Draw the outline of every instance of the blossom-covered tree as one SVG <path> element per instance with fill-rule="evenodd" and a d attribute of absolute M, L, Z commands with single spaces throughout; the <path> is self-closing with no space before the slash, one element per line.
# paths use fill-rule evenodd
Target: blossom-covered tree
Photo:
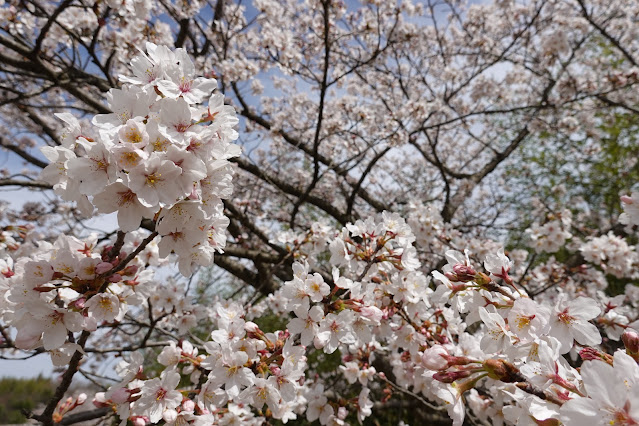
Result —
<path fill-rule="evenodd" d="M 38 192 L 41 200 L 3 209 L 0 243 L 0 345 L 2 358 L 25 359 L 46 351 L 63 373 L 53 399 L 33 417 L 46 425 L 71 424 L 90 419 L 136 424 L 261 424 L 305 419 L 331 425 L 362 422 L 401 406 L 412 414 L 400 420 L 439 421 L 484 424 L 639 424 L 639 296 L 636 249 L 639 220 L 635 142 L 639 48 L 638 4 L 620 1 L 542 0 L 465 3 L 443 0 L 346 2 L 337 0 L 169 1 L 133 0 L 0 1 L 0 142 L 9 159 L 0 186 Z M 80 374 L 105 388 L 92 396 L 93 410 L 74 412 L 86 397 L 62 399 Z M 100 364 L 115 356 L 122 358 L 115 371 L 102 378 Z"/>

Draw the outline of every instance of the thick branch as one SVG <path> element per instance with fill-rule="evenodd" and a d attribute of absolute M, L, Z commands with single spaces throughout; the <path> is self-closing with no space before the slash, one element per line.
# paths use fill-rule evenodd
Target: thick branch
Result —
<path fill-rule="evenodd" d="M 56 423 L 56 425 L 70 425 L 78 423 L 85 421 L 96 419 L 103 417 L 110 413 L 114 413 L 111 407 L 102 407 L 94 410 L 75 413 L 67 416 L 63 418 L 60 422 Z"/>
<path fill-rule="evenodd" d="M 259 275 L 238 262 L 223 256 L 217 255 L 214 258 L 214 263 L 248 284 L 252 286 L 263 294 L 267 295 L 273 292 L 277 288 L 277 284 L 268 276 L 264 275 Z"/>

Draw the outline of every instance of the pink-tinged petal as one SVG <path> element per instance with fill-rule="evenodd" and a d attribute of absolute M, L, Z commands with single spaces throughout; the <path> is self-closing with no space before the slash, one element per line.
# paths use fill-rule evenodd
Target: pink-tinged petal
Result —
<path fill-rule="evenodd" d="M 629 416 L 636 422 L 639 423 L 639 402 L 637 399 L 637 395 L 639 395 L 639 383 L 634 385 L 633 385 L 628 394 L 631 395 L 631 402 L 630 407 L 628 411 Z"/>
<path fill-rule="evenodd" d="M 118 224 L 123 232 L 131 232 L 137 230 L 139 227 L 143 217 L 139 212 L 139 210 L 130 208 L 128 209 L 122 209 L 117 213 Z"/>
<path fill-rule="evenodd" d="M 590 298 L 586 297 L 578 297 L 577 299 L 570 301 L 567 305 L 569 309 L 569 314 L 574 317 L 586 320 L 592 319 L 600 314 L 601 310 L 596 301 Z"/>
<path fill-rule="evenodd" d="M 177 390 L 173 390 L 168 392 L 164 399 L 166 408 L 174 408 L 180 405 L 182 401 L 183 397 L 181 393 Z"/>
<path fill-rule="evenodd" d="M 148 410 L 147 412 L 149 416 L 149 419 L 153 425 L 158 422 L 162 419 L 163 410 L 164 408 L 162 404 L 153 404 Z"/>
<path fill-rule="evenodd" d="M 295 399 L 296 395 L 296 390 L 295 385 L 289 382 L 285 382 L 280 385 L 280 391 L 282 398 L 286 401 L 291 401 Z"/>
<path fill-rule="evenodd" d="M 571 332 L 572 328 L 559 321 L 553 321 L 551 324 L 549 335 L 555 338 L 559 341 L 560 345 L 560 353 L 563 354 L 569 352 L 573 345 L 573 336 Z"/>
<path fill-rule="evenodd" d="M 69 331 L 73 332 L 77 332 L 81 331 L 83 323 L 83 316 L 76 312 L 69 312 L 64 315 L 63 321 L 65 326 Z"/>
<path fill-rule="evenodd" d="M 304 329 L 301 333 L 300 340 L 303 346 L 309 346 L 313 340 L 315 336 L 315 334 L 317 330 L 317 326 L 313 326 L 306 329 Z"/>
<path fill-rule="evenodd" d="M 18 333 L 14 341 L 15 347 L 26 350 L 30 350 L 34 349 L 40 345 L 42 333 L 41 329 L 29 329 L 26 327 L 18 329 Z"/>
<path fill-rule="evenodd" d="M 67 336 L 67 329 L 61 321 L 55 324 L 50 326 L 44 331 L 43 340 L 43 345 L 45 350 L 49 350 L 58 348 L 64 344 L 66 340 Z"/>
<path fill-rule="evenodd" d="M 323 317 L 324 316 L 324 312 L 322 310 L 319 306 L 314 306 L 312 307 L 311 307 L 308 313 L 309 318 L 315 322 L 319 322 Z"/>
<path fill-rule="evenodd" d="M 180 379 L 180 374 L 176 372 L 170 372 L 169 370 L 163 380 L 163 387 L 167 388 L 172 390 L 176 388 L 179 383 Z"/>
<path fill-rule="evenodd" d="M 623 407 L 627 398 L 627 390 L 623 382 L 615 373 L 614 368 L 605 362 L 597 361 L 585 361 L 581 369 L 581 373 L 585 388 L 589 397 L 598 402 L 605 408 L 617 407 L 619 408 Z"/>
<path fill-rule="evenodd" d="M 628 388 L 629 387 L 639 382 L 639 366 L 634 359 L 622 350 L 617 350 L 614 355 L 614 360 L 613 365 L 615 370 L 619 375 L 619 376 L 624 378 L 624 382 Z M 639 407 L 639 400 L 636 405 Z"/>
<path fill-rule="evenodd" d="M 599 424 L 597 420 L 599 415 L 599 405 L 591 399 L 587 398 L 576 398 L 568 401 L 561 408 L 561 420 L 565 426 L 581 426 Z"/>
<path fill-rule="evenodd" d="M 294 318 L 287 324 L 287 328 L 291 334 L 298 334 L 303 332 L 306 328 L 306 321 L 302 319 L 298 318 Z"/>
<path fill-rule="evenodd" d="M 596 345 L 601 343 L 602 338 L 597 327 L 590 323 L 586 321 L 575 321 L 572 325 L 571 329 L 574 337 L 576 341 L 582 345 L 591 346 Z"/>
<path fill-rule="evenodd" d="M 327 343 L 329 340 L 331 336 L 331 332 L 329 331 L 323 331 L 317 333 L 314 338 L 314 345 L 316 349 L 320 349 L 324 347 Z"/>
<path fill-rule="evenodd" d="M 176 98 L 181 94 L 180 89 L 178 85 L 172 81 L 168 80 L 162 80 L 157 82 L 157 86 L 160 91 L 167 97 Z"/>

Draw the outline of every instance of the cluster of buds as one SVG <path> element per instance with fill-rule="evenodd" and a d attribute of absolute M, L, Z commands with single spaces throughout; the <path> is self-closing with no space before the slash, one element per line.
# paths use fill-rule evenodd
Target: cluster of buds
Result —
<path fill-rule="evenodd" d="M 61 422 L 64 416 L 79 406 L 84 404 L 88 396 L 84 393 L 82 393 L 76 397 L 69 397 L 65 400 L 60 402 L 56 407 L 52 417 L 55 424 Z"/>

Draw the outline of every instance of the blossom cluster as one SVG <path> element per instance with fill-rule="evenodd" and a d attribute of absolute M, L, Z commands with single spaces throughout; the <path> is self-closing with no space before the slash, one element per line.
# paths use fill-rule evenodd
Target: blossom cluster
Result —
<path fill-rule="evenodd" d="M 55 366 L 67 365 L 77 352 L 83 353 L 87 337 L 103 324 L 120 323 L 132 307 L 164 309 L 179 323 L 178 332 L 193 327 L 203 312 L 174 290 L 172 303 L 168 301 L 169 291 L 156 294 L 152 268 L 163 265 L 170 254 L 177 254 L 179 268 L 183 275 L 191 275 L 194 265 L 211 265 L 214 251 L 222 251 L 226 241 L 225 231 L 229 221 L 223 213 L 222 199 L 232 194 L 232 168 L 228 159 L 240 154 L 239 147 L 231 143 L 238 135 L 234 128 L 238 122 L 234 109 L 225 105 L 223 94 L 211 93 L 217 86 L 215 79 L 196 77 L 193 63 L 183 49 L 172 50 L 149 43 L 146 51 L 132 61 L 133 77 L 122 77 L 123 87 L 109 91 L 107 98 L 113 113 L 93 117 L 94 132 L 85 128 L 77 118 L 68 113 L 57 114 L 67 125 L 58 146 L 41 149 L 51 163 L 42 171 L 41 178 L 53 185 L 55 192 L 67 201 L 73 201 L 84 214 L 117 212 L 118 233 L 106 246 L 93 234 L 81 239 L 61 234 L 54 242 L 27 241 L 28 228 L 12 227 L 3 230 L 0 287 L 4 292 L 0 305 L 2 322 L 17 329 L 16 338 L 3 334 L 4 342 L 23 350 L 42 348 L 49 352 Z M 142 225 L 153 233 L 139 230 Z"/>
<path fill-rule="evenodd" d="M 305 244 L 325 253 L 333 273 L 326 275 L 302 258 L 293 264 L 293 278 L 252 311 L 234 302 L 218 302 L 209 314 L 215 325 L 209 340 L 198 346 L 185 341 L 165 346 L 156 360 L 165 367 L 159 378 L 147 379 L 137 363 L 124 374 L 122 383 L 97 397 L 97 404 L 114 406 L 123 420 L 181 422 L 192 424 L 225 424 L 233 419 L 259 424 L 272 417 L 286 422 L 305 412 L 308 421 L 319 420 L 321 424 L 344 424 L 351 411 L 361 420 L 372 413 L 371 395 L 400 389 L 419 394 L 437 404 L 444 404 L 455 424 L 462 424 L 467 408 L 479 418 L 511 424 L 563 423 L 577 425 L 595 417 L 628 425 L 639 419 L 633 408 L 637 405 L 635 384 L 639 381 L 639 323 L 632 299 L 622 295 L 610 299 L 600 291 L 588 296 L 574 286 L 560 286 L 533 298 L 515 273 L 514 263 L 501 249 L 488 253 L 480 264 L 470 251 L 446 251 L 447 264 L 430 278 L 419 271 L 414 233 L 398 214 L 383 213 L 380 217 L 348 224 L 340 233 L 309 235 Z M 347 384 L 358 389 L 357 399 L 339 395 L 344 389 L 327 389 L 321 376 L 311 380 L 307 356 L 318 351 L 329 355 L 338 351 L 342 362 L 339 369 Z M 253 311 L 259 317 L 266 307 L 290 318 L 285 329 L 266 333 L 250 319 Z M 602 336 L 608 341 L 621 341 L 626 349 L 607 354 Z M 378 371 L 377 359 L 390 359 L 391 371 Z M 180 377 L 189 377 L 190 384 L 175 392 Z M 609 384 L 615 398 L 601 392 L 601 384 Z M 574 368 L 575 356 L 582 359 L 581 369 Z"/>
<path fill-rule="evenodd" d="M 222 250 L 226 241 L 225 230 L 228 225 L 221 200 L 232 194 L 232 167 L 227 160 L 240 154 L 240 148 L 232 143 L 238 135 L 234 128 L 238 122 L 234 109 L 224 104 L 224 96 L 218 92 L 208 97 L 217 85 L 215 79 L 196 77 L 193 62 L 182 48 L 173 52 L 166 47 L 147 43 L 147 52 L 132 60 L 133 77 L 120 77 L 125 84 L 121 89 L 111 89 L 106 97 L 112 113 L 96 115 L 92 121 L 98 133 L 93 135 L 86 134 L 75 117 L 67 112 L 56 115 L 68 124 L 59 146 L 42 148 L 42 152 L 51 162 L 42 172 L 41 178 L 53 184 L 55 193 L 67 201 L 73 201 L 89 216 L 96 208 L 98 213 L 117 213 L 119 229 L 124 232 L 136 231 L 144 218 L 155 220 L 155 230 L 161 237 L 159 244 L 160 257 L 165 257 L 173 252 L 177 254 L 181 273 L 191 275 L 193 264 L 211 265 L 214 252 Z M 208 106 L 200 105 L 208 98 Z"/>
<path fill-rule="evenodd" d="M 67 365 L 75 351 L 82 351 L 81 347 L 69 336 L 81 331 L 92 332 L 103 322 L 116 322 L 122 319 L 130 307 L 142 304 L 148 295 L 143 289 L 152 277 L 152 271 L 143 272 L 137 265 L 124 263 L 127 254 L 124 250 L 112 256 L 112 246 L 97 247 L 97 236 L 81 240 L 73 237 L 61 235 L 53 244 L 42 242 L 29 255 L 20 258 L 3 273 L 2 284 L 6 290 L 3 302 L 0 306 L 3 321 L 17 329 L 17 335 L 13 343 L 19 349 L 34 349 L 42 346 L 50 355 L 55 366 Z"/>
<path fill-rule="evenodd" d="M 27 230 L 3 230 L 0 265 L 0 319 L 17 331 L 15 338 L 3 331 L 2 342 L 17 349 L 47 351 L 55 364 L 74 374 L 81 359 L 105 352 L 128 353 L 116 369 L 120 380 L 95 395 L 92 404 L 138 426 L 163 422 L 170 425 L 263 424 L 275 419 L 284 423 L 302 417 L 328 426 L 364 420 L 394 395 L 400 392 L 425 404 L 445 407 L 455 426 L 463 424 L 467 412 L 484 422 L 515 424 L 639 424 L 639 289 L 633 282 L 638 260 L 632 240 L 612 232 L 577 241 L 570 210 L 551 215 L 528 230 L 531 249 L 545 259 L 533 265 L 526 250 L 507 251 L 497 242 L 457 231 L 434 206 L 412 201 L 404 215 L 384 211 L 336 229 L 327 220 L 314 223 L 308 232 L 280 231 L 276 241 L 286 246 L 282 264 L 291 259 L 281 286 L 260 301 L 232 297 L 201 305 L 179 279 L 152 273 L 174 252 L 183 276 L 192 276 L 195 265 L 210 266 L 214 252 L 224 249 L 229 219 L 224 216 L 222 200 L 232 194 L 230 158 L 238 155 L 235 112 L 215 90 L 216 80 L 197 77 L 193 63 L 184 50 L 147 44 L 147 53 L 132 59 L 133 76 L 122 77 L 123 86 L 107 94 L 112 113 L 95 116 L 92 134 L 72 114 L 57 114 L 68 125 L 59 146 L 42 149 L 51 163 L 41 175 L 64 200 L 75 202 L 85 214 L 117 212 L 119 232 L 106 244 L 93 234 L 83 239 L 62 235 L 53 242 L 21 243 Z M 620 219 L 630 233 L 637 222 L 637 194 L 621 197 L 625 212 Z M 543 42 L 551 56 L 565 54 L 565 36 L 559 33 Z M 84 397 L 59 403 L 54 415 L 57 422 L 84 401 Z M 625 293 L 610 297 L 605 293 L 609 276 L 626 281 Z M 107 335 L 123 345 L 108 349 L 87 345 L 89 335 L 97 339 Z M 144 16 L 148 2 L 124 2 L 124 15 Z M 567 240 L 573 239 L 574 258 L 560 263 L 551 254 L 567 248 Z M 337 360 L 338 367 L 326 373 L 317 364 Z M 281 320 L 274 327 L 265 318 L 272 312 Z"/>
<path fill-rule="evenodd" d="M 531 241 L 531 245 L 538 253 L 543 252 L 553 253 L 556 252 L 565 245 L 566 241 L 572 237 L 569 229 L 572 222 L 572 218 L 569 210 L 564 210 L 561 214 L 559 218 L 552 218 L 542 225 L 535 223 L 528 231 Z"/>

